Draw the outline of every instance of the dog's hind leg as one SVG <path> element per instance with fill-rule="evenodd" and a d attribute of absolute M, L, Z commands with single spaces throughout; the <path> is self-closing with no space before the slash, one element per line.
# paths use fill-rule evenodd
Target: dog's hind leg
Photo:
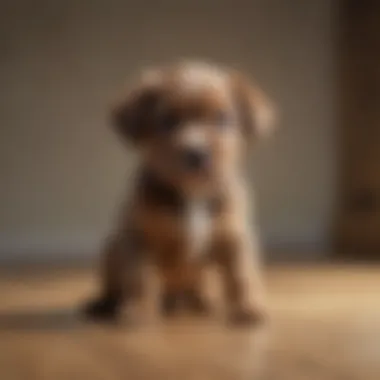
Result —
<path fill-rule="evenodd" d="M 106 244 L 103 254 L 103 261 L 101 264 L 101 285 L 100 294 L 86 305 L 84 311 L 88 318 L 100 320 L 111 320 L 116 318 L 125 302 L 140 297 L 143 289 L 142 276 L 144 257 L 143 248 L 136 233 L 131 231 L 125 231 L 117 234 L 109 238 Z"/>
<path fill-rule="evenodd" d="M 221 275 L 224 288 L 225 299 L 230 321 L 237 324 L 248 324 L 262 322 L 266 317 L 263 301 L 263 288 L 260 274 L 261 272 L 255 250 L 250 237 L 242 235 L 243 236 L 226 236 L 218 242 L 216 246 L 217 252 L 215 253 L 221 270 Z"/>

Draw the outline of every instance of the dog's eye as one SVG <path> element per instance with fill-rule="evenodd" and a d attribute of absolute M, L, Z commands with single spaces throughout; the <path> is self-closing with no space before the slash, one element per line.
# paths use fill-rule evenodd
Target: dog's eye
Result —
<path fill-rule="evenodd" d="M 178 116 L 171 112 L 169 112 L 162 115 L 160 121 L 160 131 L 166 133 L 173 131 L 179 123 L 179 119 Z"/>
<path fill-rule="evenodd" d="M 224 128 L 228 127 L 231 123 L 231 117 L 229 113 L 224 111 L 218 111 L 215 116 L 215 124 L 220 128 Z"/>

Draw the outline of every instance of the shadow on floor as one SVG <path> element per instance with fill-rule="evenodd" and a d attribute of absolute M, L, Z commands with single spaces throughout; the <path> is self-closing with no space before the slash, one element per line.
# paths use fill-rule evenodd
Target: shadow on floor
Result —
<path fill-rule="evenodd" d="M 78 310 L 65 308 L 67 309 L 31 310 L 20 310 L 8 312 L 0 312 L 0 331 L 25 330 L 69 330 L 83 328 L 89 324 L 80 314 Z"/>

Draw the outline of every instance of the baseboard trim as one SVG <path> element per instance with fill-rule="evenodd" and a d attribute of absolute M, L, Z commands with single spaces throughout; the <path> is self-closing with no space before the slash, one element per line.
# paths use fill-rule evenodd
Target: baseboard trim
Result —
<path fill-rule="evenodd" d="M 3 245 L 0 249 L 0 266 L 15 266 L 56 265 L 62 266 L 71 265 L 91 265 L 97 261 L 100 253 L 102 240 L 101 239 L 84 242 L 85 241 L 69 244 L 65 241 L 58 239 L 43 244 L 15 245 Z M 315 262 L 324 261 L 330 257 L 330 249 L 328 245 L 314 242 L 278 242 L 274 241 L 263 244 L 262 254 L 264 261 L 270 263 L 274 262 L 278 263 L 285 262 Z"/>

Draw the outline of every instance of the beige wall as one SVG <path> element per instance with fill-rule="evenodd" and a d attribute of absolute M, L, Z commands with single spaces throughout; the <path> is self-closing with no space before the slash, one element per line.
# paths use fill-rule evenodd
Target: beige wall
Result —
<path fill-rule="evenodd" d="M 334 141 L 332 91 L 332 47 L 329 0 L 307 1 L 260 0 L 244 1 L 189 0 L 177 1 L 73 1 L 9 1 L 2 2 L 0 17 L 0 134 L 0 249 L 1 259 L 18 258 L 64 257 L 94 253 L 111 220 L 131 168 L 131 158 L 125 155 L 106 125 L 106 103 L 124 79 L 142 65 L 169 60 L 180 56 L 210 58 L 216 61 L 234 64 L 252 73 L 277 103 L 281 111 L 281 129 L 273 140 L 258 148 L 252 158 L 254 176 L 252 180 L 257 190 L 259 219 L 265 241 L 272 243 L 325 244 L 331 215 L 334 190 Z"/>

